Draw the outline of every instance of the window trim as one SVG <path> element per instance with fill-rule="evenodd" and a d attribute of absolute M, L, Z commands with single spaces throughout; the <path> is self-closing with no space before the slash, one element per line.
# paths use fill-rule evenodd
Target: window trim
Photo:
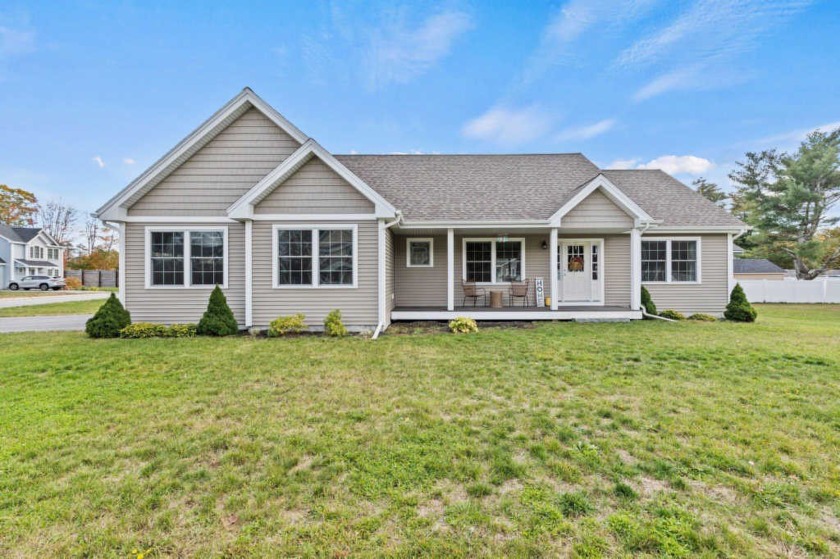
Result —
<path fill-rule="evenodd" d="M 284 290 L 293 289 L 358 289 L 358 259 L 359 255 L 358 224 L 305 224 L 285 223 L 272 225 L 272 250 L 271 254 L 272 262 L 272 288 Z M 279 285 L 278 230 L 307 230 L 312 231 L 312 284 L 306 285 Z M 352 284 L 342 285 L 332 284 L 320 285 L 320 261 L 319 234 L 320 230 L 352 230 L 353 253 L 352 258 L 352 268 L 353 280 Z"/>
<path fill-rule="evenodd" d="M 434 238 L 430 237 L 408 237 L 406 240 L 406 268 L 434 268 Z M 415 242 L 429 242 L 429 251 L 430 257 L 429 264 L 420 265 L 411 263 L 411 245 Z"/>
<path fill-rule="evenodd" d="M 462 252 L 461 256 L 462 270 L 462 281 L 466 282 L 467 270 L 467 252 L 466 247 L 468 242 L 491 242 L 492 246 L 491 251 L 491 270 L 492 282 L 475 282 L 476 285 L 494 286 L 499 285 L 510 285 L 512 282 L 498 282 L 496 276 L 496 248 L 499 237 L 464 237 L 462 240 Z M 521 280 L 527 279 L 526 270 L 526 239 L 523 237 L 508 237 L 504 242 L 519 242 L 521 247 L 522 260 L 521 267 Z"/>
<path fill-rule="evenodd" d="M 641 278 L 642 270 L 641 261 L 641 254 L 639 254 L 639 271 L 641 283 L 645 285 L 664 285 L 668 284 L 685 285 L 698 285 L 702 284 L 701 266 L 702 256 L 702 252 L 701 237 L 650 237 L 642 236 L 640 243 L 640 252 L 642 243 L 649 241 L 657 242 L 662 241 L 666 242 L 666 281 L 646 281 Z M 696 242 L 696 281 L 676 281 L 672 279 L 672 241 L 692 241 Z"/>
<path fill-rule="evenodd" d="M 61 254 L 60 249 L 59 247 L 46 247 L 47 260 L 54 260 L 52 261 L 58 260 L 61 258 Z M 55 251 L 55 257 L 50 256 L 51 251 Z"/>
<path fill-rule="evenodd" d="M 145 226 L 145 235 L 144 264 L 145 289 L 155 290 L 164 289 L 186 289 L 209 290 L 215 289 L 215 285 L 194 285 L 191 282 L 192 271 L 190 231 L 200 232 L 212 231 L 223 232 L 223 284 L 219 286 L 223 289 L 228 289 L 229 269 L 229 226 L 212 225 L 204 226 L 190 226 Z M 184 283 L 180 285 L 152 285 L 151 244 L 151 236 L 152 232 L 180 232 L 184 234 Z"/>
<path fill-rule="evenodd" d="M 36 260 L 44 260 L 45 258 L 44 253 L 45 255 L 45 247 L 38 245 L 29 245 L 29 258 Z M 36 256 L 34 253 L 36 248 L 40 254 Z"/>

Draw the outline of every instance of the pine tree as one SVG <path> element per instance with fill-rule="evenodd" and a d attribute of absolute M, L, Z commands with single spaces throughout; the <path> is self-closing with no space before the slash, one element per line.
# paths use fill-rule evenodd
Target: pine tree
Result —
<path fill-rule="evenodd" d="M 237 334 L 239 330 L 237 322 L 231 310 L 227 304 L 225 297 L 218 284 L 211 293 L 207 309 L 200 321 L 197 328 L 198 335 L 224 336 Z"/>
<path fill-rule="evenodd" d="M 88 335 L 93 338 L 115 338 L 119 336 L 122 329 L 131 324 L 131 319 L 130 314 L 123 306 L 118 298 L 112 293 L 106 301 L 99 309 L 92 318 L 87 321 L 85 330 Z"/>
<path fill-rule="evenodd" d="M 652 315 L 657 315 L 657 309 L 648 290 L 642 285 L 641 292 L 641 303 L 644 308 L 646 313 Z"/>
<path fill-rule="evenodd" d="M 754 322 L 757 316 L 757 312 L 748 301 L 744 292 L 739 283 L 735 285 L 730 296 L 730 301 L 727 305 L 724 314 L 726 319 L 739 322 Z"/>

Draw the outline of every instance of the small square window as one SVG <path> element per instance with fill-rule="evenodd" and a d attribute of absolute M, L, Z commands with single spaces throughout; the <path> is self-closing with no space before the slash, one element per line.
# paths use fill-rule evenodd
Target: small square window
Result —
<path fill-rule="evenodd" d="M 433 239 L 408 239 L 407 242 L 407 267 L 433 267 Z"/>

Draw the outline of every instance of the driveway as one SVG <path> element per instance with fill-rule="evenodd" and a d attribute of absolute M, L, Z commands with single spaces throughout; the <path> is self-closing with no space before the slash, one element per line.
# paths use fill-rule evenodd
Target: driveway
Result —
<path fill-rule="evenodd" d="M 82 291 L 80 292 L 73 292 L 63 293 L 59 295 L 50 295 L 34 296 L 8 297 L 0 298 L 0 308 L 37 305 L 55 303 L 61 303 L 75 301 L 105 299 L 110 296 L 110 292 L 100 292 Z"/>
<path fill-rule="evenodd" d="M 64 330 L 62 331 L 84 330 L 85 324 L 91 315 L 57 315 L 55 316 L 41 316 L 0 318 L 0 333 L 39 331 L 51 331 Z"/>

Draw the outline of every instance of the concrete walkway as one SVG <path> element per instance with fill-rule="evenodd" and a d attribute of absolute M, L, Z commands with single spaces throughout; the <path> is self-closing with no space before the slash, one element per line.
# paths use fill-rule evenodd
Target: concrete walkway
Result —
<path fill-rule="evenodd" d="M 105 299 L 110 296 L 110 292 L 104 292 L 81 291 L 77 292 L 63 292 L 59 295 L 47 295 L 27 296 L 0 298 L 0 308 L 4 308 L 47 304 L 52 303 L 62 303 L 76 301 L 80 301 L 101 299 Z"/>
<path fill-rule="evenodd" d="M 0 333 L 42 331 L 79 331 L 84 330 L 85 324 L 91 315 L 57 315 L 55 316 L 41 316 L 0 318 Z"/>

